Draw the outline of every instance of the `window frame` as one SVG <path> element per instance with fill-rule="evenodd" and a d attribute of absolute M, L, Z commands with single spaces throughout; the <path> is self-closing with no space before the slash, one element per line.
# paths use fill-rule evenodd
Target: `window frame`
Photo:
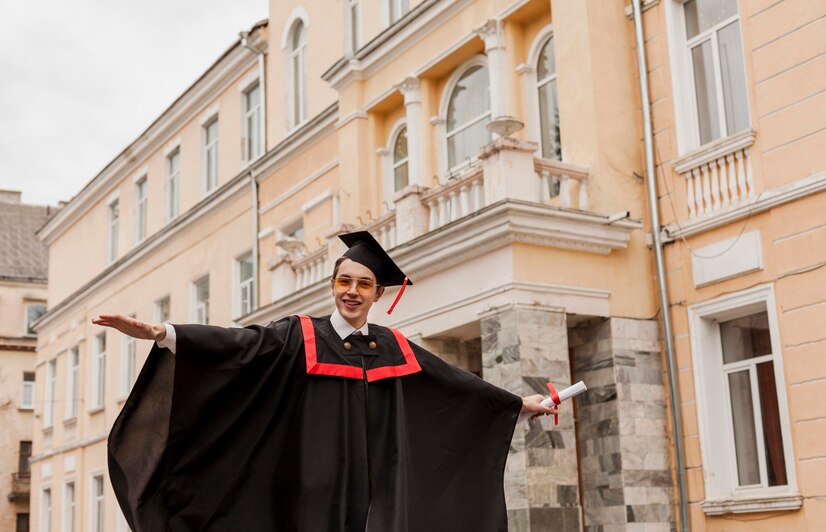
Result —
<path fill-rule="evenodd" d="M 77 502 L 77 485 L 74 478 L 71 478 L 64 481 L 63 485 L 62 510 L 62 514 L 61 519 L 63 532 L 72 532 L 75 530 L 75 526 Z M 67 504 L 70 486 L 72 496 L 71 505 Z"/>
<path fill-rule="evenodd" d="M 105 532 L 105 501 L 106 497 L 105 480 L 105 474 L 101 471 L 97 471 L 90 474 L 89 493 L 89 528 L 91 532 Z M 97 482 L 100 481 L 100 494 L 96 494 Z M 100 513 L 96 513 L 99 504 L 100 506 Z"/>
<path fill-rule="evenodd" d="M 206 274 L 199 277 L 195 280 L 191 282 L 191 320 L 193 324 L 198 324 L 209 325 L 209 303 L 211 298 L 210 275 Z M 198 299 L 198 288 L 202 283 L 207 283 L 207 293 L 208 295 L 205 303 L 200 302 Z M 204 308 L 204 321 L 199 321 L 199 313 L 201 304 Z"/>
<path fill-rule="evenodd" d="M 742 15 L 739 1 L 737 14 L 730 17 L 692 38 L 688 39 L 685 24 L 685 0 L 670 0 L 665 3 L 666 15 L 666 32 L 668 36 L 670 62 L 674 67 L 670 69 L 674 101 L 673 111 L 675 115 L 677 150 L 680 157 L 708 145 L 719 142 L 740 132 L 726 132 L 725 111 L 719 72 L 719 53 L 716 47 L 711 51 L 715 74 L 715 96 L 718 100 L 718 121 L 722 121 L 721 133 L 720 137 L 705 144 L 701 143 L 695 83 L 691 54 L 691 47 L 709 37 L 702 37 L 711 31 L 716 43 L 716 31 L 735 21 L 740 25 L 740 42 L 745 82 L 745 96 L 749 125 L 743 131 L 753 127 L 754 119 L 752 112 L 748 63 L 746 59 L 746 47 L 743 38 Z"/>
<path fill-rule="evenodd" d="M 135 181 L 135 244 L 139 244 L 145 240 L 147 236 L 148 197 L 148 176 L 145 174 Z"/>
<path fill-rule="evenodd" d="M 797 486 L 794 459 L 779 326 L 773 285 L 768 284 L 692 305 L 688 310 L 700 445 L 703 464 L 706 500 L 702 504 L 706 513 L 717 513 L 722 505 L 741 505 L 739 511 L 766 511 L 769 499 L 780 499 L 797 496 Z M 720 322 L 749 315 L 763 310 L 768 314 L 772 351 L 769 360 L 773 361 L 782 441 L 786 468 L 787 485 L 772 487 L 738 487 L 736 457 L 730 407 L 720 339 Z M 727 415 L 719 416 L 720 405 L 725 405 Z M 762 501 L 755 505 L 754 500 Z"/>
<path fill-rule="evenodd" d="M 253 162 L 262 156 L 264 152 L 263 141 L 264 134 L 263 129 L 262 105 L 264 95 L 261 89 L 260 79 L 256 76 L 254 80 L 244 87 L 241 94 L 243 145 L 242 153 L 243 161 L 247 165 Z M 250 96 L 253 91 L 258 91 L 258 102 L 254 107 L 250 105 Z M 249 123 L 252 119 L 252 125 Z"/>
<path fill-rule="evenodd" d="M 180 146 L 176 146 L 168 152 L 165 157 L 164 205 L 165 211 L 165 221 L 168 223 L 176 219 L 180 213 L 180 183 L 181 161 L 181 151 Z M 173 160 L 177 160 L 177 167 L 173 169 Z"/>
<path fill-rule="evenodd" d="M 135 339 L 127 335 L 122 335 L 121 344 L 121 350 L 119 360 L 119 398 L 122 402 L 129 394 L 134 384 L 136 376 L 136 343 Z M 132 314 L 128 317 L 136 318 L 136 314 Z"/>
<path fill-rule="evenodd" d="M 54 412 L 57 376 L 57 358 L 55 357 L 45 363 L 46 378 L 44 380 L 44 399 L 43 422 L 43 430 L 50 429 L 54 426 Z"/>
<path fill-rule="evenodd" d="M 31 330 L 31 324 L 35 321 L 41 317 L 47 312 L 48 308 L 46 303 L 29 303 L 25 305 L 24 320 L 24 335 L 22 336 L 33 338 L 37 336 L 37 333 Z M 43 307 L 43 312 L 36 318 L 34 320 L 30 320 L 29 313 L 32 307 Z"/>
<path fill-rule="evenodd" d="M 202 148 L 202 197 L 206 197 L 213 192 L 218 189 L 219 177 L 218 167 L 219 157 L 219 118 L 216 112 L 202 124 L 201 131 L 202 140 L 201 144 Z M 215 137 L 210 143 L 209 139 L 209 129 L 215 126 Z M 210 157 L 212 160 L 212 167 L 214 170 L 214 175 L 210 175 Z"/>
<path fill-rule="evenodd" d="M 52 528 L 51 526 L 53 507 L 53 500 L 51 490 L 51 485 L 41 486 L 40 494 L 39 523 L 38 528 L 40 532 L 50 532 Z M 48 501 L 48 507 L 46 504 Z"/>
<path fill-rule="evenodd" d="M 448 137 L 453 135 L 476 123 L 483 118 L 484 114 L 467 123 L 461 128 L 447 131 L 447 116 L 451 98 L 456 87 L 467 71 L 477 66 L 481 66 L 485 68 L 488 74 L 488 90 L 490 86 L 490 72 L 487 57 L 481 54 L 477 54 L 469 59 L 454 70 L 446 83 L 441 96 L 439 116 L 431 119 L 431 123 L 437 125 L 437 134 L 439 149 L 439 158 L 440 182 L 445 183 L 456 174 L 480 163 L 477 156 L 468 161 L 450 168 L 449 161 Z M 492 117 L 492 108 L 486 114 Z"/>
<path fill-rule="evenodd" d="M 287 50 L 288 74 L 287 87 L 288 101 L 287 120 L 288 130 L 293 130 L 308 120 L 307 101 L 307 37 L 308 25 L 303 19 L 298 18 L 293 22 L 289 33 Z M 297 48 L 294 43 L 295 35 L 299 30 L 303 30 L 303 40 Z M 296 92 L 296 85 L 299 86 Z"/>
<path fill-rule="evenodd" d="M 233 306 L 234 321 L 239 318 L 256 309 L 255 267 L 252 256 L 252 249 L 234 257 L 232 266 Z M 249 261 L 252 268 L 252 274 L 249 279 L 241 281 L 242 262 Z M 246 286 L 248 289 L 249 297 L 248 308 L 244 310 L 243 293 Z"/>
<path fill-rule="evenodd" d="M 359 50 L 362 43 L 362 18 L 360 0 L 345 0 L 343 3 L 345 11 L 345 15 L 344 19 L 346 25 L 344 34 L 346 40 L 345 49 L 351 57 Z"/>
<path fill-rule="evenodd" d="M 167 295 L 157 299 L 153 302 L 153 318 L 155 322 L 161 323 L 165 323 L 171 321 L 171 295 L 167 294 Z M 166 319 L 163 319 L 162 312 L 162 306 L 165 301 L 168 307 L 168 315 Z"/>
<path fill-rule="evenodd" d="M 391 26 L 403 18 L 410 10 L 410 0 L 384 0 L 382 3 L 383 19 L 384 27 Z"/>
<path fill-rule="evenodd" d="M 80 353 L 79 344 L 68 349 L 66 355 L 66 401 L 64 411 L 64 421 L 75 419 L 77 416 L 78 393 L 80 384 Z"/>
<path fill-rule="evenodd" d="M 118 251 L 120 208 L 119 199 L 117 197 L 107 203 L 107 264 L 113 264 L 117 259 Z"/>
<path fill-rule="evenodd" d="M 19 408 L 21 410 L 33 410 L 34 406 L 36 389 L 35 390 L 36 382 L 35 371 L 24 371 L 22 384 Z M 30 400 L 27 404 L 25 400 L 27 393 L 27 389 Z M 31 375 L 31 380 L 26 380 L 27 375 Z"/>
<path fill-rule="evenodd" d="M 390 129 L 387 139 L 387 144 L 381 148 L 377 152 L 381 158 L 382 172 L 383 200 L 387 212 L 394 210 L 395 206 L 393 199 L 397 191 L 395 189 L 395 173 L 394 148 L 401 131 L 408 128 L 406 117 L 400 117 L 393 125 Z M 410 157 L 408 140 L 408 155 L 407 159 L 409 172 L 409 163 Z M 409 182 L 409 173 L 408 174 L 408 184 Z"/>
<path fill-rule="evenodd" d="M 93 338 L 93 343 L 92 356 L 90 368 L 90 412 L 94 412 L 103 409 L 105 404 L 106 366 L 106 359 L 107 341 L 105 332 L 97 333 Z"/>

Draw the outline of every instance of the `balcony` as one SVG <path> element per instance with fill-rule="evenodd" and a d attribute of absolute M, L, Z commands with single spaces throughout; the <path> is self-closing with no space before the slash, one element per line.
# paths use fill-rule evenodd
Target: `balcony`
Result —
<path fill-rule="evenodd" d="M 398 192 L 394 198 L 395 209 L 360 227 L 344 226 L 333 228 L 327 235 L 327 245 L 302 256 L 281 255 L 267 265 L 272 273 L 272 296 L 274 303 L 244 318 L 244 324 L 297 312 L 326 312 L 330 296 L 323 281 L 330 275 L 333 259 L 341 255 L 345 249 L 337 237 L 340 233 L 356 230 L 369 230 L 386 249 L 392 249 L 411 274 L 420 277 L 493 249 L 516 242 L 581 251 L 605 255 L 614 250 L 627 248 L 631 232 L 642 227 L 641 222 L 589 212 L 588 182 L 591 177 L 588 168 L 536 157 L 536 144 L 500 137 L 480 150 L 478 162 L 453 178 L 432 188 L 412 185 Z"/>
<path fill-rule="evenodd" d="M 8 501 L 12 503 L 17 502 L 28 501 L 30 494 L 30 472 L 18 472 L 12 474 L 11 483 L 11 489 L 7 496 Z"/>

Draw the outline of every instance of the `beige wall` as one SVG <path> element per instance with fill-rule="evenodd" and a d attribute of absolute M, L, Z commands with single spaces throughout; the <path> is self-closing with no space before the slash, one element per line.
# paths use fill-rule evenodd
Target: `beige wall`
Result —
<path fill-rule="evenodd" d="M 825 338 L 822 326 L 826 297 L 823 263 L 826 220 L 823 193 L 801 197 L 791 202 L 675 241 L 666 247 L 666 269 L 672 307 L 682 409 L 692 530 L 816 530 L 826 521 L 824 452 L 821 444 L 826 426 L 818 407 L 826 391 L 826 369 L 821 356 Z M 707 517 L 700 504 L 707 498 L 703 477 L 712 474 L 702 462 L 700 434 L 692 344 L 702 341 L 692 335 L 687 309 L 694 305 L 758 286 L 773 286 L 777 316 L 784 384 L 779 393 L 786 397 L 798 491 L 804 496 L 801 510 L 753 513 Z M 822 175 L 826 167 L 823 145 L 826 123 L 826 81 L 823 58 L 826 5 L 816 0 L 771 2 L 739 1 L 739 8 L 751 125 L 757 134 L 750 150 L 757 199 L 801 179 Z M 661 197 L 660 210 L 665 224 L 690 226 L 685 179 L 674 170 L 674 163 L 686 153 L 678 150 L 677 131 L 681 127 L 672 79 L 678 67 L 670 60 L 681 49 L 669 40 L 668 25 L 678 3 L 661 2 L 644 14 L 648 64 L 658 163 L 658 185 Z M 732 239 L 759 230 L 762 253 L 762 269 L 699 287 L 694 287 L 692 253 L 702 256 L 704 246 Z"/>
<path fill-rule="evenodd" d="M 21 408 L 24 372 L 34 372 L 36 337 L 26 335 L 26 308 L 29 303 L 44 303 L 46 296 L 46 284 L 3 280 L 0 284 L 0 406 L 0 451 L 0 496 L 0 530 L 14 530 L 18 513 L 29 513 L 28 499 L 11 502 L 5 497 L 12 492 L 12 476 L 19 471 L 19 457 L 20 441 L 32 441 L 33 413 L 31 409 Z"/>

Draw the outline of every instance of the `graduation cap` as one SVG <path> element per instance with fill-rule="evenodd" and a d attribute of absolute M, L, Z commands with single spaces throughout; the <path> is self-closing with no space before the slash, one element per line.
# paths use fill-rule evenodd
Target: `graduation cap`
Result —
<path fill-rule="evenodd" d="M 367 230 L 338 235 L 339 238 L 350 248 L 342 255 L 364 266 L 373 272 L 379 285 L 386 286 L 402 285 L 393 303 L 388 310 L 388 314 L 392 313 L 407 285 L 413 284 L 372 235 Z"/>

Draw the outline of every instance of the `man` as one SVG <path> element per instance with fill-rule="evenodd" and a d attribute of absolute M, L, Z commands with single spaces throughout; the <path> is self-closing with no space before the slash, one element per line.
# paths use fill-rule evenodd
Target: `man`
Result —
<path fill-rule="evenodd" d="M 195 325 L 152 325 L 119 315 L 102 315 L 92 323 L 113 327 L 130 336 L 157 341 L 109 437 L 110 477 L 127 520 L 135 532 L 167 530 L 312 531 L 495 531 L 507 529 L 503 489 L 503 469 L 518 414 L 547 415 L 556 410 L 540 406 L 541 394 L 522 399 L 452 366 L 404 338 L 399 331 L 367 323 L 368 312 L 388 286 L 412 284 L 368 232 L 340 236 L 350 249 L 336 263 L 330 286 L 337 310 L 328 318 L 288 317 L 264 327 L 229 328 Z"/>

